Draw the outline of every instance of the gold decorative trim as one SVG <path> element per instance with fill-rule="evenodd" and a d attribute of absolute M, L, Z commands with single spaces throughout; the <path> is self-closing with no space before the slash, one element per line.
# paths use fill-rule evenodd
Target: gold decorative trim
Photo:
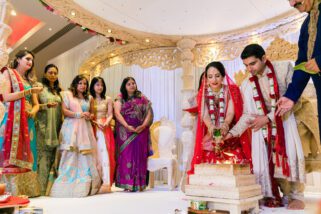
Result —
<path fill-rule="evenodd" d="M 252 34 L 249 32 L 241 34 L 227 35 L 226 36 L 222 35 L 221 41 L 227 40 L 225 42 L 208 45 L 198 45 L 193 51 L 195 56 L 195 60 L 194 64 L 199 67 L 204 67 L 209 62 L 215 60 L 232 60 L 239 56 L 241 52 L 245 46 L 251 43 L 257 43 L 261 44 L 266 41 L 273 40 L 277 40 L 271 45 L 276 47 L 269 50 L 271 53 L 272 60 L 277 59 L 292 59 L 290 60 L 296 59 L 297 48 L 295 44 L 292 45 L 288 42 L 283 39 L 278 38 L 281 35 L 286 35 L 291 33 L 298 32 L 305 16 L 299 15 L 292 17 L 287 19 L 286 23 L 282 25 L 280 24 L 271 25 L 267 31 L 263 31 L 263 29 L 257 29 L 257 32 L 261 32 L 263 33 Z M 277 44 L 284 48 L 277 47 Z M 278 56 L 275 56 L 278 50 Z"/>
<path fill-rule="evenodd" d="M 132 43 L 136 43 L 142 45 L 147 48 L 154 47 L 175 46 L 178 41 L 184 38 L 194 39 L 197 44 L 224 43 L 235 41 L 247 40 L 258 36 L 263 38 L 266 33 L 270 38 L 271 34 L 275 36 L 279 33 L 289 32 L 298 29 L 299 26 L 303 21 L 306 16 L 305 14 L 298 14 L 296 10 L 291 10 L 283 14 L 260 23 L 231 31 L 205 35 L 193 35 L 189 36 L 173 35 L 163 35 L 143 32 L 131 29 L 115 24 L 96 15 L 79 6 L 76 2 L 68 0 L 44 0 L 44 2 L 59 12 L 59 14 L 81 25 L 107 36 L 112 36 Z M 75 12 L 75 16 L 71 16 L 71 11 Z M 112 33 L 108 33 L 108 29 L 112 29 Z M 149 42 L 144 41 L 149 37 Z M 282 27 L 282 32 L 279 31 Z"/>
<path fill-rule="evenodd" d="M 239 86 L 241 86 L 242 82 L 249 76 L 249 73 L 245 71 L 240 70 L 240 71 L 234 73 L 235 83 Z"/>
<path fill-rule="evenodd" d="M 159 158 L 158 140 L 159 138 L 159 132 L 157 133 L 155 133 L 155 129 L 159 127 L 161 125 L 161 121 L 157 121 L 153 123 L 150 128 L 150 133 L 151 137 L 152 147 L 153 155 L 150 157 L 149 158 L 153 159 L 155 158 Z"/>
<path fill-rule="evenodd" d="M 110 60 L 115 57 L 122 55 L 126 53 L 135 51 L 137 50 L 141 50 L 142 47 L 139 46 L 139 44 L 133 44 L 121 45 L 113 44 L 108 41 L 105 41 L 99 45 L 94 49 L 86 54 L 87 57 L 84 60 L 81 65 L 79 72 L 82 73 L 96 73 L 97 69 L 103 69 L 110 66 Z"/>
<path fill-rule="evenodd" d="M 130 44 L 120 47 L 115 47 L 117 48 L 110 47 L 105 50 L 103 49 L 94 54 L 90 57 L 81 65 L 80 69 L 80 73 L 90 74 L 93 76 L 99 76 L 102 71 L 111 66 L 116 64 L 133 65 L 138 65 L 143 68 L 149 68 L 147 67 L 157 66 L 165 70 L 173 70 L 181 66 L 180 58 L 180 54 L 177 48 L 173 47 L 161 48 L 156 48 L 143 50 L 139 49 L 138 44 Z M 96 64 L 92 66 L 92 62 L 96 62 Z M 113 53 L 113 57 L 110 57 L 111 53 Z M 127 51 L 131 49 L 133 51 Z"/>
<path fill-rule="evenodd" d="M 127 41 L 131 43 L 137 43 L 143 45 L 147 47 L 154 46 L 171 46 L 175 45 L 175 41 L 180 38 L 170 39 L 164 36 L 160 36 L 156 39 L 150 39 L 149 43 L 145 43 L 145 39 L 150 37 L 152 34 L 147 33 L 126 28 L 106 20 L 88 11 L 80 6 L 76 2 L 69 0 L 44 0 L 45 3 L 56 10 L 61 15 L 66 17 L 74 22 L 93 30 L 107 36 L 111 36 Z M 109 28 L 113 32 L 111 33 L 107 32 Z M 75 16 L 71 15 L 71 11 L 76 14 Z"/>
<path fill-rule="evenodd" d="M 289 60 L 293 61 L 296 60 L 298 52 L 298 45 L 296 44 L 292 44 L 289 42 L 281 38 L 277 37 L 276 39 L 271 42 L 270 46 L 266 49 L 266 54 L 269 60 L 270 59 L 271 61 L 280 60 Z"/>
<path fill-rule="evenodd" d="M 135 64 L 145 68 L 157 66 L 165 70 L 172 70 L 182 66 L 181 61 L 182 60 L 181 56 L 182 50 L 178 47 L 155 48 L 142 50 L 138 44 L 131 44 L 120 46 L 113 44 L 107 44 L 103 43 L 88 54 L 89 57 L 84 61 L 80 68 L 80 73 L 86 73 L 95 76 L 99 76 L 101 72 L 111 65 L 118 64 L 131 65 Z M 193 64 L 198 67 L 205 67 L 210 62 L 214 60 L 232 60 L 239 56 L 242 49 L 235 44 L 233 43 L 226 46 L 218 45 L 205 45 L 199 46 L 193 49 L 193 53 L 194 59 Z M 271 60 L 295 60 L 297 56 L 298 48 L 296 44 L 292 44 L 284 39 L 277 37 L 270 44 L 266 50 L 267 57 Z M 249 43 L 242 43 L 244 46 Z"/>
<path fill-rule="evenodd" d="M 135 64 L 141 66 L 142 68 L 146 68 L 154 66 L 157 66 L 165 70 L 173 70 L 181 66 L 180 61 L 180 56 L 179 52 L 177 48 L 169 47 L 167 48 L 156 48 L 147 50 L 139 51 L 128 53 L 123 56 L 123 60 L 122 63 L 126 65 L 130 65 Z"/>

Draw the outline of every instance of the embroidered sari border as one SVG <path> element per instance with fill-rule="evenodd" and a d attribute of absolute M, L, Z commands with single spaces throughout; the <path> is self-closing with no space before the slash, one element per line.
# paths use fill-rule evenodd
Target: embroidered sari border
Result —
<path fill-rule="evenodd" d="M 132 134 L 121 146 L 120 149 L 120 153 L 122 153 L 129 144 L 136 138 L 138 134 L 136 133 Z"/>

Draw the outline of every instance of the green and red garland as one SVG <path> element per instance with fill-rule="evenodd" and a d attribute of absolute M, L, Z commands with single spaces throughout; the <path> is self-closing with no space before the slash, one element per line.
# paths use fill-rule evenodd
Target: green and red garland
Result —
<path fill-rule="evenodd" d="M 107 38 L 112 43 L 114 43 L 120 45 L 124 45 L 128 44 L 128 41 L 123 40 L 116 38 L 104 35 L 104 34 L 98 32 L 81 25 L 73 21 L 67 17 L 63 16 L 62 17 L 67 19 L 68 21 L 69 22 L 74 24 L 80 27 L 83 31 L 92 35 L 101 35 Z M 49 11 L 56 15 L 61 15 L 58 11 L 53 8 L 45 3 L 44 1 L 40 0 L 38 1 Z"/>

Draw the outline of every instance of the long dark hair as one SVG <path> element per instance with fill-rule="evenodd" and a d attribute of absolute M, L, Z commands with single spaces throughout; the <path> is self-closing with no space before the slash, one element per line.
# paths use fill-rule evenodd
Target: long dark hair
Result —
<path fill-rule="evenodd" d="M 200 90 L 202 83 L 205 72 L 206 71 L 203 71 L 200 77 L 198 87 L 198 92 Z"/>
<path fill-rule="evenodd" d="M 14 69 L 16 69 L 19 65 L 18 59 L 22 59 L 25 56 L 29 54 L 32 55 L 33 59 L 32 61 L 32 65 L 30 69 L 26 71 L 24 75 L 28 82 L 32 85 L 36 83 L 37 79 L 35 75 L 34 66 L 34 61 L 35 57 L 33 53 L 31 51 L 27 50 L 19 50 L 15 56 L 15 58 L 12 63 L 10 67 Z"/>
<path fill-rule="evenodd" d="M 69 89 L 73 94 L 74 97 L 78 97 L 79 99 L 77 89 L 78 86 L 78 83 L 82 80 L 86 80 L 87 88 L 86 86 L 86 90 L 87 91 L 83 92 L 83 97 L 84 95 L 85 100 L 88 100 L 89 93 L 88 92 L 88 87 L 89 89 L 88 85 L 89 85 L 87 78 L 84 75 L 80 74 L 82 75 L 77 75 L 73 80 L 71 84 Z"/>
<path fill-rule="evenodd" d="M 57 79 L 54 83 L 52 88 L 50 85 L 50 83 L 48 79 L 44 76 L 42 79 L 42 81 L 43 85 L 47 86 L 52 93 L 56 93 L 59 94 L 62 90 L 60 86 L 59 80 Z M 45 67 L 44 72 L 46 74 L 50 68 L 55 68 L 59 73 L 58 67 L 56 65 L 52 64 L 49 64 Z"/>
<path fill-rule="evenodd" d="M 105 99 L 106 89 L 106 85 L 104 79 L 100 77 L 94 77 L 91 82 L 89 91 L 90 91 L 91 96 L 94 98 L 96 98 L 96 93 L 94 89 L 95 84 L 100 81 L 101 81 L 103 86 L 103 90 L 101 94 L 100 95 L 102 99 Z"/>
<path fill-rule="evenodd" d="M 136 83 L 135 79 L 132 77 L 125 77 L 123 81 L 120 88 L 120 91 L 122 95 L 122 98 L 126 101 L 127 101 L 129 97 L 128 94 L 127 90 L 126 89 L 126 85 L 129 80 L 133 80 Z M 133 96 L 135 97 L 139 97 L 141 96 L 141 92 L 138 90 L 137 89 L 137 83 L 136 86 L 136 91 L 135 91 Z"/>

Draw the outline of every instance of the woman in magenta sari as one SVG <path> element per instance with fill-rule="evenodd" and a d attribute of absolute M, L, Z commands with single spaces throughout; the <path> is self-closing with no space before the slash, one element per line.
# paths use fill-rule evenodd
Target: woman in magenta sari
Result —
<path fill-rule="evenodd" d="M 226 74 L 223 64 L 219 62 L 211 62 L 206 67 L 204 76 L 197 97 L 197 104 L 198 116 L 194 154 L 189 174 L 194 173 L 194 164 L 207 163 L 215 164 L 228 162 L 233 163 L 242 163 L 251 161 L 251 150 L 248 132 L 246 132 L 239 138 L 234 138 L 227 141 L 222 140 L 234 123 L 237 122 L 242 114 L 243 101 L 239 89 Z M 227 84 L 223 84 L 225 77 Z"/>
<path fill-rule="evenodd" d="M 127 77 L 123 81 L 120 89 L 121 93 L 117 98 L 114 105 L 116 120 L 116 138 L 117 158 L 116 181 L 116 186 L 125 189 L 125 191 L 142 191 L 146 188 L 147 168 L 147 162 L 149 151 L 149 126 L 152 119 L 151 103 L 137 88 L 135 80 L 131 77 Z"/>

